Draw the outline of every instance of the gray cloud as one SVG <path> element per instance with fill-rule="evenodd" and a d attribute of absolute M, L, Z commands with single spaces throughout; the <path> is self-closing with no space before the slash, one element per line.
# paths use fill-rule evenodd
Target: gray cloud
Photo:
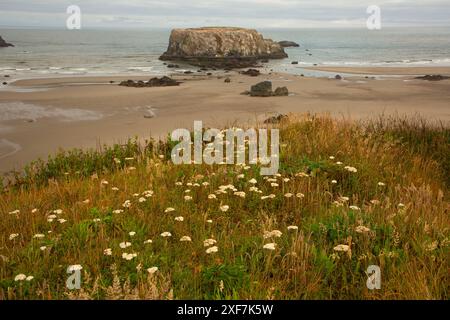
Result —
<path fill-rule="evenodd" d="M 0 26 L 65 27 L 66 7 L 73 4 L 81 7 L 84 28 L 107 27 L 123 28 L 144 27 L 178 27 L 208 25 L 233 25 L 257 27 L 299 27 L 364 26 L 367 17 L 366 9 L 371 3 L 381 6 L 384 25 L 410 25 L 421 26 L 444 25 L 450 26 L 450 2 L 438 0 L 338 0 L 334 1 L 322 0 L 163 0 L 72 0 L 2 0 L 0 4 Z"/>

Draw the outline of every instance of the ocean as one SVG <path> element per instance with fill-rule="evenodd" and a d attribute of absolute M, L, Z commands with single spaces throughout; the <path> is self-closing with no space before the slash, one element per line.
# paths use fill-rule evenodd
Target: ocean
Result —
<path fill-rule="evenodd" d="M 0 74 L 7 74 L 14 78 L 21 78 L 75 75 L 107 75 L 116 74 L 159 75 L 177 71 L 191 70 L 196 68 L 181 64 L 179 70 L 169 70 L 158 58 L 167 48 L 170 30 L 155 29 L 151 30 L 27 30 L 1 29 L 0 34 L 6 40 L 14 44 L 14 48 L 0 48 Z M 308 71 L 302 68 L 315 65 L 322 66 L 450 66 L 450 27 L 442 28 L 388 28 L 377 31 L 371 31 L 364 29 L 258 29 L 264 36 L 278 41 L 289 40 L 298 42 L 302 47 L 285 49 L 290 58 L 271 61 L 267 67 L 276 71 L 309 75 L 317 75 L 321 73 Z M 299 65 L 292 65 L 291 61 L 298 61 Z"/>

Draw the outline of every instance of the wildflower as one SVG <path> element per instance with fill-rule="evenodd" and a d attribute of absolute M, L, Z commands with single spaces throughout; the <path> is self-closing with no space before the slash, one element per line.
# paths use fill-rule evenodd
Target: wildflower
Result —
<path fill-rule="evenodd" d="M 434 241 L 434 242 L 427 244 L 425 250 L 426 248 L 426 251 L 430 252 L 436 250 L 438 247 L 439 243 L 438 241 Z"/>
<path fill-rule="evenodd" d="M 274 237 L 280 238 L 282 236 L 282 232 L 278 230 L 274 230 L 270 232 L 264 232 L 264 239 L 266 239 Z"/>
<path fill-rule="evenodd" d="M 245 175 L 243 174 L 239 174 L 237 177 L 237 179 L 244 179 L 245 177 Z"/>
<path fill-rule="evenodd" d="M 120 248 L 124 249 L 129 247 L 133 245 L 129 242 L 123 242 L 119 244 Z"/>
<path fill-rule="evenodd" d="M 213 239 L 208 239 L 204 241 L 204 247 L 208 247 L 212 246 L 217 243 L 217 241 Z"/>
<path fill-rule="evenodd" d="M 126 156 L 125 161 L 133 161 L 134 159 L 134 157 L 127 157 Z"/>
<path fill-rule="evenodd" d="M 399 203 L 398 206 L 400 208 L 405 208 L 405 204 L 401 203 Z"/>
<path fill-rule="evenodd" d="M 165 156 L 161 154 L 162 155 L 159 155 L 160 160 L 161 159 L 164 159 L 165 157 Z"/>
<path fill-rule="evenodd" d="M 253 184 L 257 184 L 257 180 L 253 178 L 254 179 L 249 180 L 249 183 Z"/>
<path fill-rule="evenodd" d="M 207 187 L 208 186 L 211 184 L 208 182 L 203 182 L 202 185 L 203 186 Z"/>
<path fill-rule="evenodd" d="M 104 180 L 102 180 L 101 183 L 101 185 L 107 185 L 110 183 L 108 181 Z"/>
<path fill-rule="evenodd" d="M 338 183 L 337 180 L 332 180 L 331 183 L 333 184 L 337 184 Z"/>
<path fill-rule="evenodd" d="M 339 245 L 335 247 L 334 246 L 334 251 L 343 252 L 348 252 L 350 249 L 351 248 L 347 245 L 341 245 L 343 244 Z"/>
<path fill-rule="evenodd" d="M 329 159 L 331 160 L 335 160 L 335 157 L 334 156 L 330 156 Z"/>
<path fill-rule="evenodd" d="M 305 195 L 302 193 L 297 193 L 296 196 L 298 198 L 305 198 Z"/>
<path fill-rule="evenodd" d="M 188 189 L 183 192 L 185 193 L 191 193 L 191 191 L 192 190 Z"/>
<path fill-rule="evenodd" d="M 27 276 L 25 280 L 28 281 L 28 282 L 33 280 L 34 278 L 34 276 Z"/>
<path fill-rule="evenodd" d="M 136 234 L 136 232 L 132 231 L 130 233 L 129 231 L 129 236 L 132 237 L 134 237 Z"/>
<path fill-rule="evenodd" d="M 217 196 L 213 194 L 209 194 L 211 195 L 208 195 L 208 199 L 212 200 L 217 199 Z"/>
<path fill-rule="evenodd" d="M 376 199 L 372 200 L 371 201 L 370 200 L 371 204 L 375 205 L 379 205 L 381 202 L 378 200 L 374 200 Z"/>
<path fill-rule="evenodd" d="M 145 241 L 144 240 L 144 244 L 151 244 L 154 242 L 150 239 L 149 239 Z"/>
<path fill-rule="evenodd" d="M 343 168 L 348 171 L 353 173 L 357 173 L 358 171 L 355 167 L 347 166 Z"/>
<path fill-rule="evenodd" d="M 38 210 L 39 209 L 35 208 L 31 210 L 31 214 L 32 212 L 33 214 L 38 212 Z"/>
<path fill-rule="evenodd" d="M 212 224 L 213 222 L 213 220 L 208 220 L 205 222 Z"/>
<path fill-rule="evenodd" d="M 183 236 L 180 240 L 180 242 L 191 242 L 192 241 L 190 237 L 188 236 Z"/>
<path fill-rule="evenodd" d="M 89 201 L 91 200 L 87 199 L 81 202 L 84 204 L 88 204 L 91 202 Z"/>
<path fill-rule="evenodd" d="M 193 198 L 190 196 L 185 196 L 184 199 L 186 201 L 191 201 Z"/>
<path fill-rule="evenodd" d="M 287 198 L 292 198 L 293 196 L 293 194 L 291 193 L 286 193 L 284 196 Z"/>
<path fill-rule="evenodd" d="M 180 216 L 179 216 L 175 218 L 175 221 L 182 222 L 184 221 L 184 217 Z"/>
<path fill-rule="evenodd" d="M 128 261 L 130 261 L 137 257 L 137 254 L 135 253 L 123 253 L 122 256 L 122 258 Z"/>
<path fill-rule="evenodd" d="M 152 268 L 148 268 L 147 271 L 149 274 L 153 274 L 157 272 L 158 271 L 158 267 L 150 267 Z"/>
<path fill-rule="evenodd" d="M 164 232 L 160 235 L 163 237 L 170 237 L 173 235 L 169 232 Z"/>
<path fill-rule="evenodd" d="M 58 222 L 61 224 L 63 224 L 68 221 L 64 219 L 58 219 Z"/>
<path fill-rule="evenodd" d="M 224 206 L 220 206 L 220 210 L 223 212 L 226 212 L 231 208 L 227 205 L 222 205 Z"/>
<path fill-rule="evenodd" d="M 268 243 L 270 244 L 265 244 L 263 247 L 263 249 L 270 250 L 272 251 L 276 249 L 276 244 L 274 243 Z"/>
<path fill-rule="evenodd" d="M 70 272 L 79 271 L 83 269 L 84 268 L 80 265 L 72 265 L 68 267 L 68 272 Z"/>
<path fill-rule="evenodd" d="M 105 256 L 111 256 L 112 254 L 112 249 L 110 248 L 108 248 L 104 250 L 103 253 Z"/>
<path fill-rule="evenodd" d="M 212 247 L 211 247 L 206 250 L 207 255 L 208 254 L 217 253 L 218 251 L 218 247 L 216 246 Z"/>
<path fill-rule="evenodd" d="M 16 274 L 14 281 L 22 281 L 26 280 L 27 276 L 23 274 L 18 274 L 17 276 Z"/>
<path fill-rule="evenodd" d="M 115 191 L 119 191 L 119 188 L 115 187 L 111 187 L 113 188 L 110 190 Z"/>
<path fill-rule="evenodd" d="M 39 238 L 37 239 L 42 238 L 43 238 L 46 236 L 43 234 L 36 234 L 32 237 L 35 238 Z"/>
<path fill-rule="evenodd" d="M 343 197 L 339 197 L 339 201 L 344 202 L 348 202 L 350 200 L 349 197 L 341 196 Z"/>
<path fill-rule="evenodd" d="M 288 178 L 284 178 L 283 181 L 284 182 L 286 183 L 290 181 L 290 179 Z"/>
<path fill-rule="evenodd" d="M 100 220 L 102 219 L 96 218 L 92 220 L 94 221 L 93 222 L 97 223 L 102 221 Z"/>
<path fill-rule="evenodd" d="M 239 197 L 244 198 L 246 197 L 246 193 L 242 191 L 238 192 L 234 192 L 234 196 L 235 195 Z"/>
<path fill-rule="evenodd" d="M 115 214 L 119 214 L 125 212 L 123 210 L 119 209 L 118 210 L 114 210 L 113 213 Z"/>
<path fill-rule="evenodd" d="M 356 228 L 356 232 L 359 233 L 366 233 L 370 232 L 370 229 L 364 226 L 359 226 Z"/>
<path fill-rule="evenodd" d="M 135 171 L 136 169 L 136 167 L 128 167 L 127 170 L 130 171 Z"/>
<path fill-rule="evenodd" d="M 9 212 L 9 215 L 19 214 L 20 212 L 20 210 L 16 210 Z"/>
<path fill-rule="evenodd" d="M 378 182 L 378 186 L 382 187 L 386 186 L 386 184 L 382 182 Z"/>
<path fill-rule="evenodd" d="M 121 162 L 121 160 L 117 158 L 115 158 L 113 159 L 116 164 L 120 164 Z"/>
<path fill-rule="evenodd" d="M 170 207 L 166 209 L 165 208 L 165 213 L 168 213 L 176 211 L 175 210 L 175 209 Z"/>
<path fill-rule="evenodd" d="M 142 197 L 138 199 L 138 202 L 141 203 L 145 202 L 148 200 L 146 198 Z"/>
<path fill-rule="evenodd" d="M 360 211 L 361 209 L 357 206 L 353 205 L 349 207 L 350 209 L 356 211 Z"/>
<path fill-rule="evenodd" d="M 344 164 L 343 163 L 339 161 L 340 162 L 336 162 L 336 165 L 340 166 Z"/>
<path fill-rule="evenodd" d="M 277 183 L 271 183 L 271 187 L 279 187 L 279 184 Z"/>
<path fill-rule="evenodd" d="M 14 233 L 9 235 L 9 240 L 12 240 L 19 236 L 19 234 L 18 233 Z"/>
<path fill-rule="evenodd" d="M 142 194 L 144 197 L 149 198 L 153 196 L 154 194 L 154 192 L 150 190 L 146 190 L 148 191 L 144 191 Z"/>
<path fill-rule="evenodd" d="M 299 229 L 298 226 L 288 226 L 288 230 L 293 231 L 297 231 Z"/>
<path fill-rule="evenodd" d="M 136 198 L 140 196 L 138 193 L 134 193 L 133 196 L 134 197 Z"/>
<path fill-rule="evenodd" d="M 121 205 L 125 208 L 130 208 L 132 205 L 130 200 L 127 200 Z"/>
<path fill-rule="evenodd" d="M 181 182 L 176 182 L 175 185 L 177 186 L 181 186 L 184 184 Z"/>

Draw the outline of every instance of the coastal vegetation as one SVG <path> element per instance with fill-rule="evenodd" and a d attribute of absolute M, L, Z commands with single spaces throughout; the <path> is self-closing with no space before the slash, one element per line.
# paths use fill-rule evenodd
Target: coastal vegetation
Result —
<path fill-rule="evenodd" d="M 448 299 L 450 234 L 449 227 L 450 128 L 446 124 L 430 123 L 420 118 L 385 118 L 363 122 L 344 119 L 337 120 L 325 115 L 290 116 L 268 126 L 280 128 L 280 170 L 278 176 L 261 177 L 259 166 L 207 165 L 174 165 L 169 157 L 176 142 L 147 140 L 143 143 L 136 139 L 121 145 L 105 146 L 98 150 L 75 150 L 62 152 L 44 161 L 36 161 L 3 183 L 0 192 L 0 299 Z M 381 290 L 368 290 L 366 270 L 373 265 L 381 268 Z M 81 271 L 81 288 L 73 291 L 67 288 L 68 271 Z"/>

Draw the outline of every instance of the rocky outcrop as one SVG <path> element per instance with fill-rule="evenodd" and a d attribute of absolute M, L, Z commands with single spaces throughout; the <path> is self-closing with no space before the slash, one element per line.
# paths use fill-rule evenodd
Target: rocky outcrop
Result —
<path fill-rule="evenodd" d="M 450 77 L 446 76 L 438 75 L 427 75 L 423 76 L 417 77 L 415 79 L 425 80 L 430 81 L 440 81 L 450 79 Z"/>
<path fill-rule="evenodd" d="M 241 74 L 246 75 L 253 77 L 259 76 L 260 75 L 260 71 L 256 69 L 248 69 L 248 70 L 241 72 Z"/>
<path fill-rule="evenodd" d="M 179 60 L 186 61 L 192 64 L 201 66 L 225 68 L 241 68 L 255 66 L 258 60 L 275 59 L 287 58 L 287 55 L 281 45 L 269 39 L 265 39 L 262 35 L 255 30 L 251 29 L 220 27 L 212 27 L 210 28 L 184 29 L 174 29 L 171 34 L 167 51 L 159 58 L 162 60 Z"/>
<path fill-rule="evenodd" d="M 278 42 L 283 48 L 294 47 L 299 47 L 301 46 L 297 43 L 292 41 L 282 41 Z"/>
<path fill-rule="evenodd" d="M 0 47 L 14 47 L 14 45 L 6 42 L 0 35 Z"/>
<path fill-rule="evenodd" d="M 243 93 L 249 95 L 253 97 L 264 97 L 283 96 L 288 96 L 289 94 L 287 87 L 278 87 L 274 92 L 272 89 L 272 82 L 270 81 L 264 81 L 252 86 L 250 91 Z"/>
<path fill-rule="evenodd" d="M 165 76 L 161 78 L 153 78 L 146 82 L 142 81 L 135 81 L 131 80 L 123 81 L 119 84 L 120 86 L 133 87 L 162 87 L 173 86 L 177 86 L 181 83 L 177 81 L 168 77 Z"/>

